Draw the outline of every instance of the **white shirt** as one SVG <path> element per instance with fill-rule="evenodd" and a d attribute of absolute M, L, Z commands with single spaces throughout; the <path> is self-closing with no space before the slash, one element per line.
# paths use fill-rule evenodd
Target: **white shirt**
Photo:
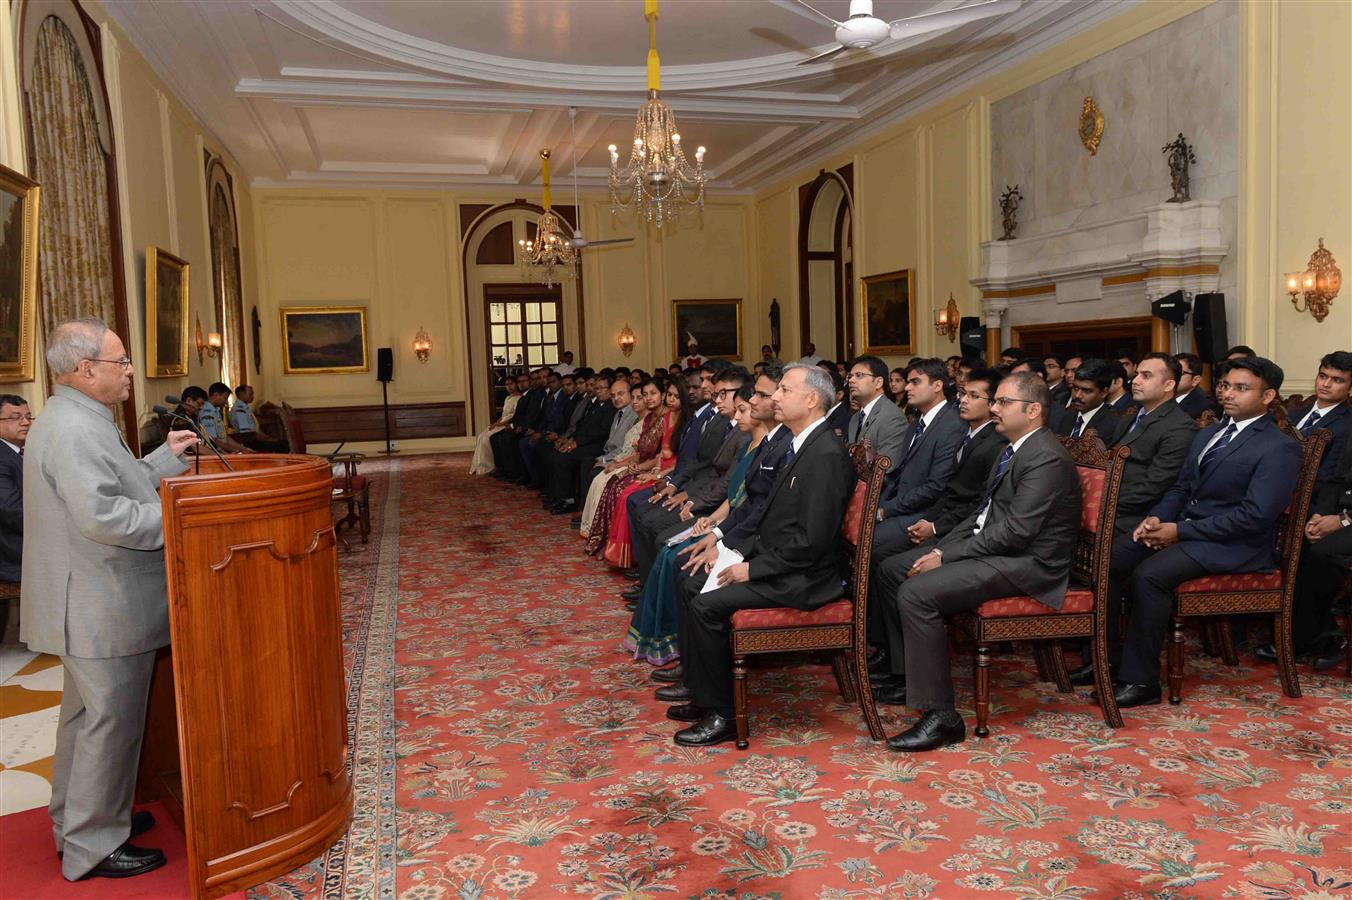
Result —
<path fill-rule="evenodd" d="M 826 417 L 822 416 L 808 425 L 798 434 L 792 438 L 791 445 L 795 457 L 806 440 L 816 428 L 826 421 Z"/>
<path fill-rule="evenodd" d="M 1334 404 L 1327 407 L 1320 407 L 1316 404 L 1311 410 L 1300 422 L 1296 427 L 1298 429 L 1304 427 L 1311 417 L 1317 413 L 1321 419 L 1327 415 L 1336 408 L 1339 404 Z"/>
<path fill-rule="evenodd" d="M 1084 427 L 1088 427 L 1090 420 L 1107 404 L 1101 403 L 1099 406 L 1088 412 L 1077 414 L 1078 417 L 1083 419 Z M 1072 425 L 1073 430 L 1074 425 Z"/>
<path fill-rule="evenodd" d="M 978 516 L 974 527 L 973 534 L 979 534 L 983 528 L 987 518 L 990 508 L 993 504 L 993 493 L 991 500 L 987 502 Z M 1026 441 L 1033 434 L 1040 430 L 1040 428 L 1032 431 L 1020 438 L 1011 445 L 1013 451 L 1013 455 L 1017 455 L 1018 450 Z M 1008 466 L 1012 466 L 1013 456 L 1012 455 L 1005 472 L 1008 472 Z"/>
<path fill-rule="evenodd" d="M 868 417 L 880 400 L 884 399 L 885 395 L 881 393 L 871 401 L 862 407 L 861 411 L 863 414 L 864 420 L 866 423 Z"/>
<path fill-rule="evenodd" d="M 816 354 L 806 355 L 798 359 L 796 362 L 807 365 L 816 365 L 822 361 L 823 357 Z"/>
<path fill-rule="evenodd" d="M 1265 413 L 1240 421 L 1234 421 L 1228 422 L 1219 429 L 1213 437 L 1204 447 L 1197 458 L 1200 461 L 1212 447 L 1215 444 L 1219 441 L 1229 424 L 1233 424 L 1236 428 L 1231 440 L 1232 441 L 1237 438 L 1247 426 L 1261 418 Z"/>
<path fill-rule="evenodd" d="M 553 367 L 553 371 L 561 376 L 563 375 L 572 374 L 576 371 L 576 367 L 574 365 L 566 363 L 561 363 Z"/>
<path fill-rule="evenodd" d="M 1175 402 L 1181 403 L 1188 397 L 1193 393 L 1199 389 L 1194 388 L 1183 394 L 1175 396 Z"/>
<path fill-rule="evenodd" d="M 22 455 L 22 448 L 5 439 L 0 439 L 0 442 L 2 442 L 17 454 Z"/>

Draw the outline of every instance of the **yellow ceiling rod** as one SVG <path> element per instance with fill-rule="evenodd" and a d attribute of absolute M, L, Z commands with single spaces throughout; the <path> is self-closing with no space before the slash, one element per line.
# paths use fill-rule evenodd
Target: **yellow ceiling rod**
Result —
<path fill-rule="evenodd" d="M 648 26 L 649 44 L 647 59 L 647 78 L 649 91 L 660 91 L 660 63 L 656 43 L 656 24 L 658 16 L 658 0 L 645 0 L 645 17 Z"/>
<path fill-rule="evenodd" d="M 550 172 L 549 162 L 551 153 L 549 149 L 541 149 L 540 154 L 542 162 L 543 200 L 543 207 L 546 211 L 551 209 Z"/>

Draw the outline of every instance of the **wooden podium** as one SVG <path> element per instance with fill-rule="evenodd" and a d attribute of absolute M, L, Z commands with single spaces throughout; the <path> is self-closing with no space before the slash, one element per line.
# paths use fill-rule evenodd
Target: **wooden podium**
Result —
<path fill-rule="evenodd" d="M 164 479 L 161 486 L 172 645 L 157 661 L 137 789 L 137 801 L 160 800 L 186 834 L 192 897 L 214 897 L 251 886 L 313 860 L 345 833 L 352 814 L 353 792 L 347 764 L 347 720 L 336 542 L 330 504 L 332 485 L 329 463 L 317 457 L 257 454 L 229 456 L 232 473 L 214 459 L 202 458 L 199 473 Z"/>

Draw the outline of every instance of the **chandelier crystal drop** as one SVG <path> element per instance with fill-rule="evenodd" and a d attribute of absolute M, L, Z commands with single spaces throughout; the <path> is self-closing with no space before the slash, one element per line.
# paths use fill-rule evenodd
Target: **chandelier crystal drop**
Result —
<path fill-rule="evenodd" d="M 703 165 L 705 150 L 703 146 L 697 148 L 693 167 L 688 161 L 683 150 L 674 114 L 669 106 L 660 99 L 660 64 L 656 48 L 657 0 L 644 0 L 650 43 L 647 61 L 648 99 L 638 110 L 633 143 L 627 163 L 621 168 L 617 145 L 609 145 L 610 160 L 609 185 L 613 213 L 631 206 L 635 207 L 643 218 L 658 227 L 678 219 L 682 206 L 689 205 L 702 214 L 707 177 Z"/>
<path fill-rule="evenodd" d="M 570 236 L 561 229 L 559 216 L 552 211 L 549 176 L 550 151 L 545 149 L 540 152 L 542 164 L 543 198 L 543 211 L 538 220 L 534 240 L 518 240 L 523 273 L 528 279 L 534 278 L 552 287 L 555 283 L 575 278 L 579 252 L 573 245 Z"/>

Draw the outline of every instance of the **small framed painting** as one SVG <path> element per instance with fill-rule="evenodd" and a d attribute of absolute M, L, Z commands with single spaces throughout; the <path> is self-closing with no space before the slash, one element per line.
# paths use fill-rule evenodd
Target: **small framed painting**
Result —
<path fill-rule="evenodd" d="M 188 374 L 188 358 L 189 265 L 187 261 L 157 247 L 149 246 L 145 255 L 146 375 L 153 378 L 181 377 Z"/>
<path fill-rule="evenodd" d="M 365 307 L 288 307 L 281 310 L 285 374 L 357 373 L 369 371 Z"/>
<path fill-rule="evenodd" d="M 915 315 L 914 300 L 914 270 L 907 269 L 863 278 L 864 336 L 865 354 L 914 354 Z"/>
<path fill-rule="evenodd" d="M 36 323 L 39 185 L 21 174 L 0 165 L 0 304 L 0 383 L 34 381 L 34 364 Z"/>
<path fill-rule="evenodd" d="M 673 359 L 680 359 L 685 353 L 688 340 L 692 337 L 697 340 L 701 354 L 711 358 L 738 359 L 742 358 L 742 323 L 740 299 L 713 299 L 709 300 L 673 300 Z"/>

